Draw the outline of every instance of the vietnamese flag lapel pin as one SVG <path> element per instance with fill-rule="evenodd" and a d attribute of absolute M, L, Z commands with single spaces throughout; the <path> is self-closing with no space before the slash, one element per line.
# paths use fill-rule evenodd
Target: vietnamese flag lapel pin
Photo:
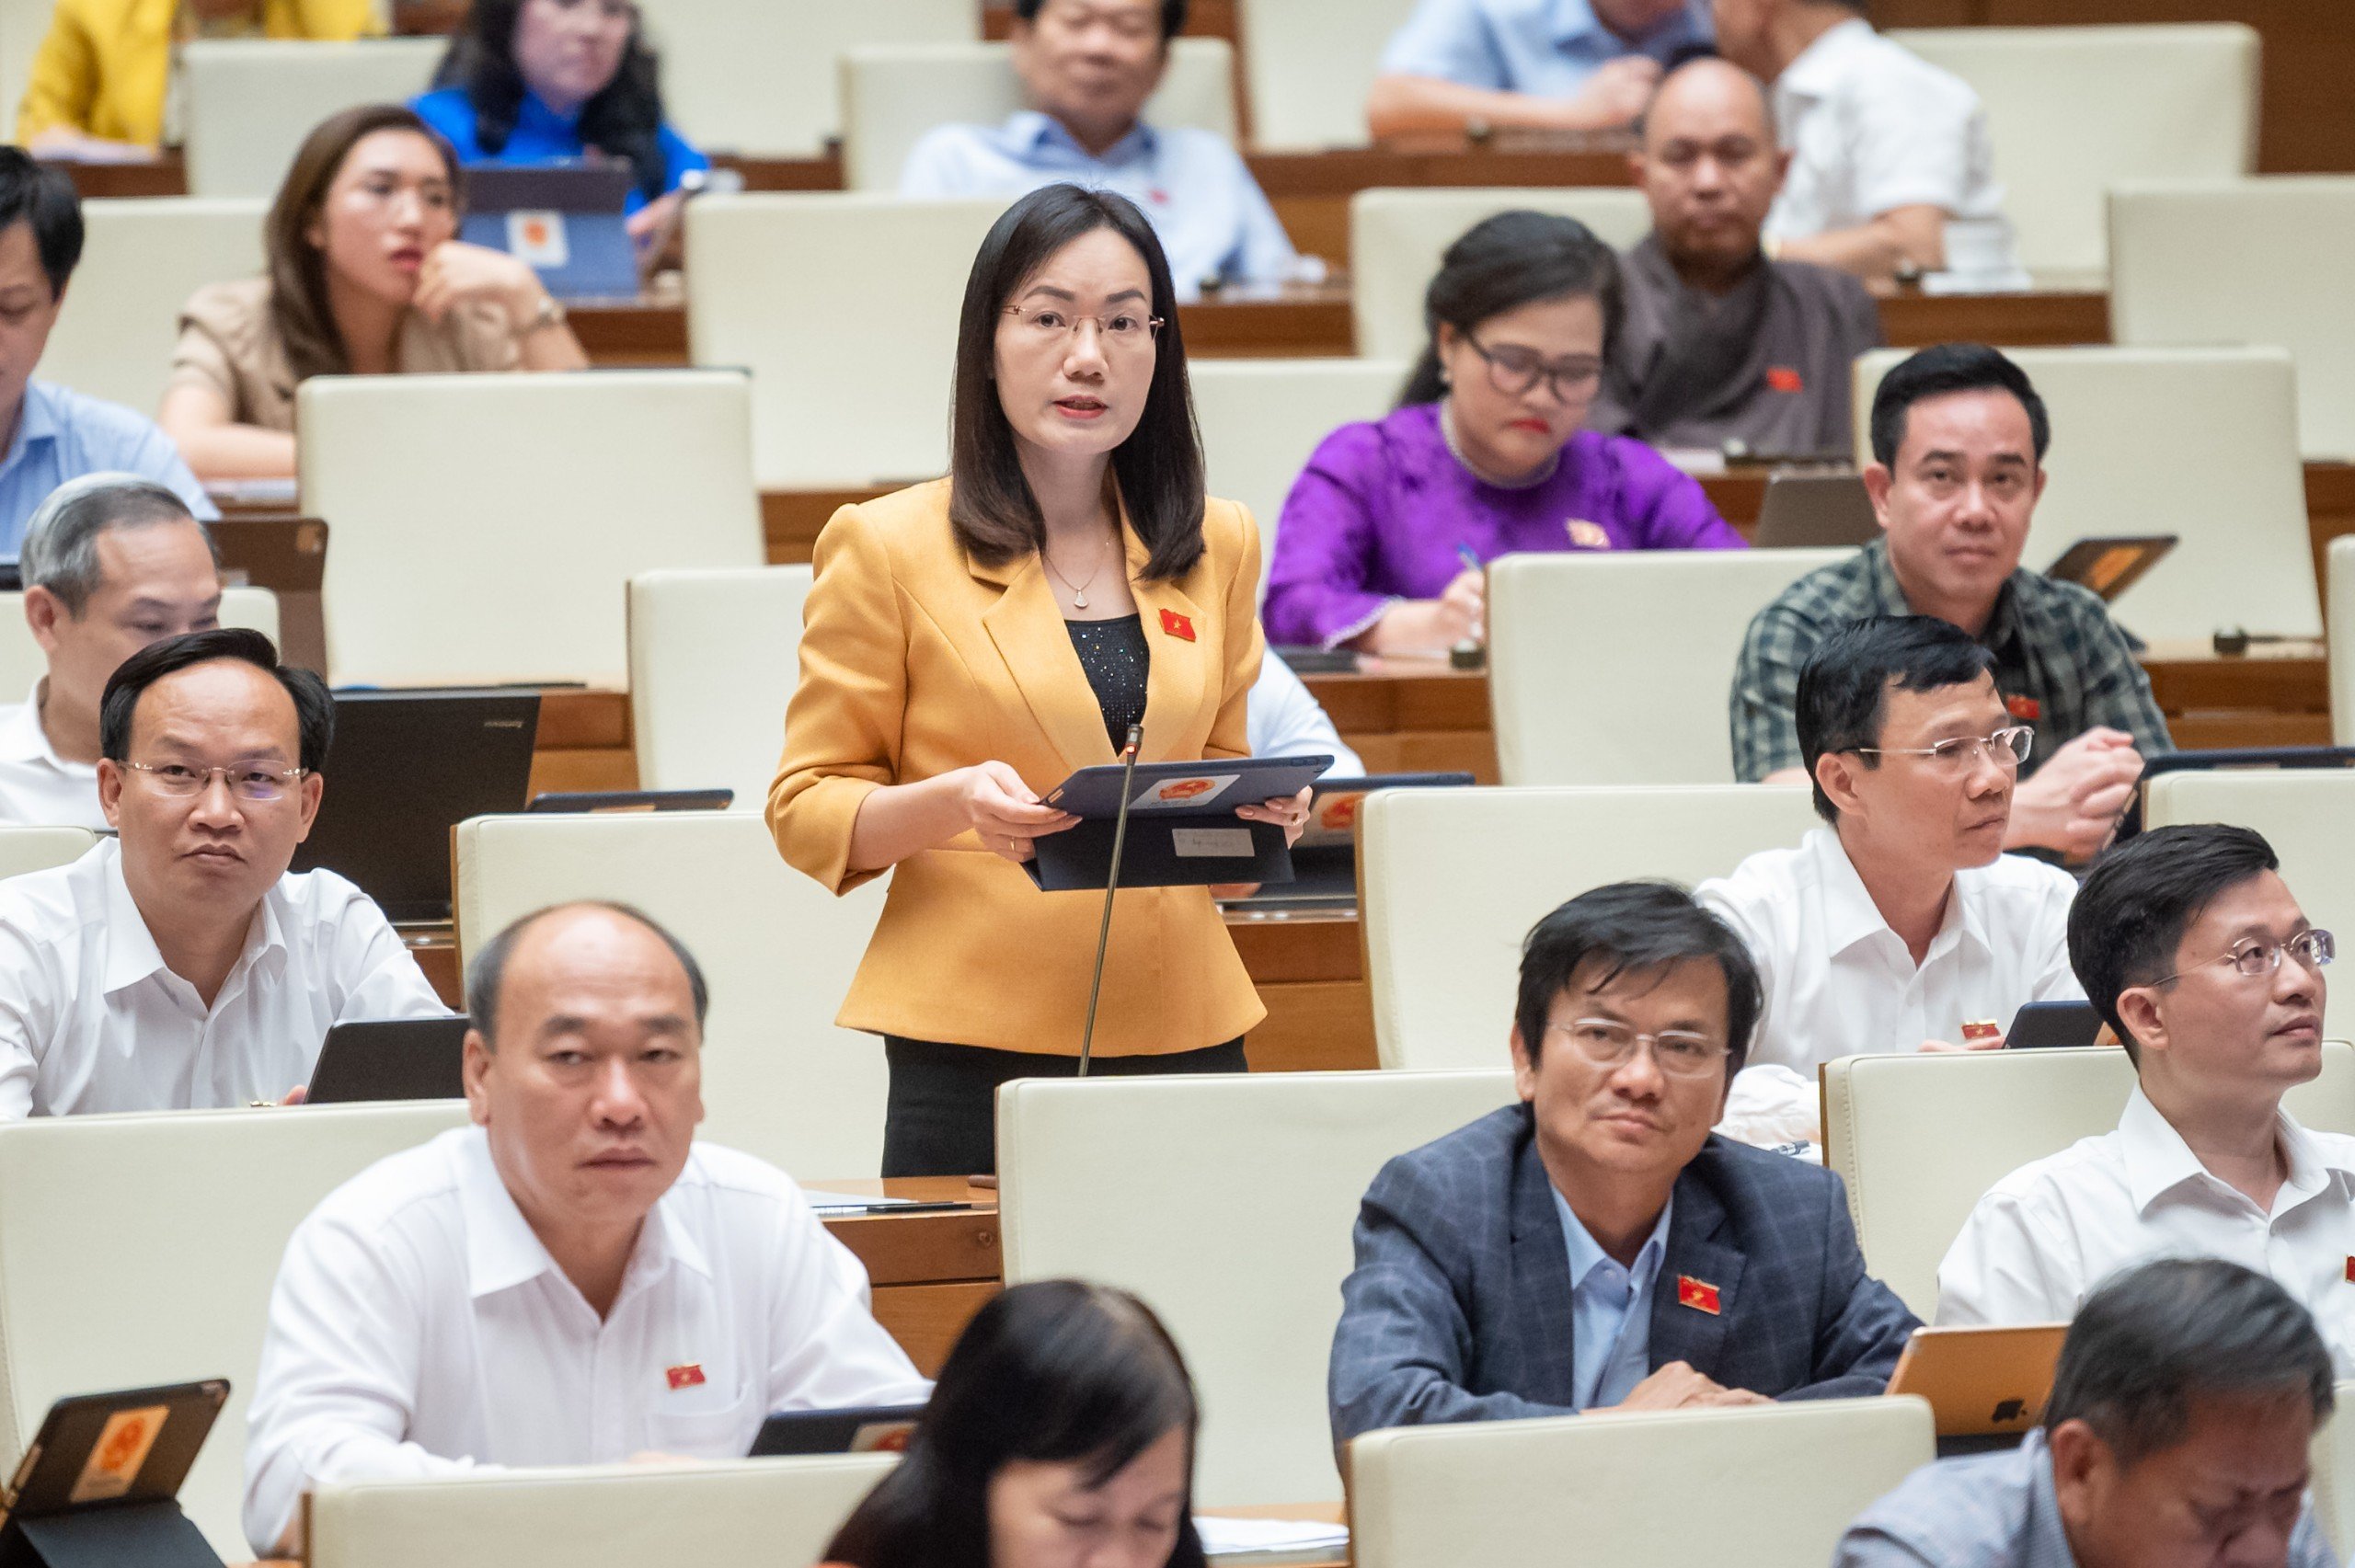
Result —
<path fill-rule="evenodd" d="M 1719 1289 L 1716 1285 L 1699 1280 L 1690 1276 L 1680 1276 L 1677 1284 L 1677 1299 L 1680 1305 L 1712 1315 L 1720 1315 Z"/>
<path fill-rule="evenodd" d="M 668 1368 L 665 1374 L 669 1389 L 673 1391 L 704 1385 L 707 1379 L 700 1363 L 691 1362 Z"/>
<path fill-rule="evenodd" d="M 1164 608 L 1159 613 L 1160 624 L 1164 634 L 1189 643 L 1196 641 L 1195 628 L 1188 616 Z"/>

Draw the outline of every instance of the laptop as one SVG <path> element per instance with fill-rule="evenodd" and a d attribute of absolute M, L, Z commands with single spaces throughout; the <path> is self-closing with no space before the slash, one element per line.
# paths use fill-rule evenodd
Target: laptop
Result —
<path fill-rule="evenodd" d="M 2022 1436 L 2040 1423 L 2067 1327 L 2066 1323 L 2018 1325 L 1926 1327 L 1917 1329 L 1906 1345 L 1886 1392 L 1921 1396 L 1933 1406 L 1937 1436 Z"/>
<path fill-rule="evenodd" d="M 159 1568 L 194 1568 L 220 1563 L 196 1526 L 181 1512 L 176 1498 L 230 1392 L 225 1379 L 69 1397 L 53 1402 L 7 1486 L 0 1536 L 0 1563 L 70 1568 L 127 1562 Z"/>
<path fill-rule="evenodd" d="M 297 517 L 224 518 L 206 524 L 221 557 L 224 585 L 263 588 L 276 594 L 279 605 L 281 654 L 285 663 L 319 672 L 327 670 L 322 587 L 329 529 L 323 520 Z"/>
<path fill-rule="evenodd" d="M 765 1417 L 747 1457 L 756 1458 L 902 1450 L 925 1406 L 920 1403 L 775 1413 Z"/>
<path fill-rule="evenodd" d="M 333 1025 L 328 1031 L 306 1087 L 306 1104 L 463 1098 L 463 1047 L 470 1019 L 461 1016 L 349 1021 Z"/>
<path fill-rule="evenodd" d="M 1752 542 L 1754 548 L 1781 548 L 1859 546 L 1870 543 L 1881 532 L 1861 476 L 1852 473 L 1825 474 L 1777 472 L 1769 475 Z"/>
<path fill-rule="evenodd" d="M 477 165 L 465 170 L 465 209 L 460 236 L 465 241 L 508 252 L 531 265 L 551 294 L 561 300 L 636 300 L 639 292 L 638 258 L 626 226 L 625 210 L 634 177 L 626 163 L 571 161 L 528 166 Z"/>
<path fill-rule="evenodd" d="M 357 884 L 397 923 L 446 921 L 452 910 L 452 828 L 473 816 L 519 812 L 526 802 L 540 699 L 536 691 L 441 689 L 337 692 L 336 734 L 325 768 L 323 802 L 309 837 L 296 851 L 293 870 L 330 869 Z"/>
<path fill-rule="evenodd" d="M 1406 788 L 1458 788 L 1475 785 L 1475 775 L 1465 772 L 1430 772 L 1319 779 L 1314 786 L 1309 822 L 1292 851 L 1293 881 L 1263 885 L 1240 904 L 1245 909 L 1354 910 L 1358 897 L 1356 850 L 1358 819 L 1365 796 L 1377 790 Z"/>

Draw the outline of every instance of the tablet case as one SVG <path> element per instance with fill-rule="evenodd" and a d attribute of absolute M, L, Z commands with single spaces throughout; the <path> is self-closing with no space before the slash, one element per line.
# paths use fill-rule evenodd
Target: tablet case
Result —
<path fill-rule="evenodd" d="M 463 1097 L 463 1045 L 470 1023 L 465 1015 L 453 1017 L 348 1021 L 330 1027 L 306 1090 L 306 1104 L 444 1099 Z"/>
<path fill-rule="evenodd" d="M 1299 794 L 1333 763 L 1329 754 L 1278 759 L 1253 758 L 1157 762 L 1135 767 L 1119 881 L 1122 887 L 1290 882 L 1294 875 L 1282 828 L 1236 818 L 1234 807 Z M 1082 818 L 1074 828 L 1034 840 L 1034 857 L 1023 867 L 1036 885 L 1048 891 L 1103 889 L 1109 882 L 1125 769 L 1110 763 L 1076 772 L 1045 797 L 1045 803 Z"/>
<path fill-rule="evenodd" d="M 216 1380 L 62 1399 L 52 1405 L 17 1471 L 13 1507 L 0 1529 L 0 1568 L 221 1568 L 221 1560 L 177 1503 L 177 1494 L 228 1393 L 226 1380 Z"/>
<path fill-rule="evenodd" d="M 633 180 L 627 164 L 566 162 L 523 166 L 478 165 L 465 170 L 466 210 L 459 236 L 465 241 L 511 253 L 533 267 L 550 294 L 561 300 L 636 299 L 640 290 L 637 254 L 626 230 L 625 209 Z"/>

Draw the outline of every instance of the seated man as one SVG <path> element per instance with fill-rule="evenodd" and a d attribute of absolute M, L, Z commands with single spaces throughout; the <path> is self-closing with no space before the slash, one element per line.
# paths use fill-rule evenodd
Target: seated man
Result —
<path fill-rule="evenodd" d="M 1858 1516 L 1841 1540 L 1832 1568 L 2150 1568 L 2189 1563 L 2335 1568 L 2338 1562 L 2306 1500 L 2310 1444 L 2335 1407 L 2332 1364 L 2306 1311 L 2276 1284 L 2236 1265 L 2210 1259 L 2153 1261 L 2109 1280 L 2085 1304 L 2064 1340 L 2041 1425 L 2015 1448 L 1924 1466 Z"/>
<path fill-rule="evenodd" d="M 616 906 L 575 903 L 523 917 L 481 950 L 469 976 L 465 1079 L 473 1125 L 380 1162 L 330 1195 L 293 1233 L 277 1280 L 250 1418 L 245 1524 L 259 1555 L 294 1547 L 301 1496 L 323 1482 L 440 1475 L 488 1466 L 615 1462 L 649 1450 L 702 1459 L 741 1457 L 770 1411 L 920 1402 L 930 1388 L 869 1312 L 867 1279 L 858 1261 L 826 1232 L 791 1179 L 747 1155 L 691 1140 L 703 1115 L 699 1067 L 706 984 L 691 954 L 647 917 Z"/>
<path fill-rule="evenodd" d="M 1880 1393 L 1916 1321 L 1887 1288 L 1867 1276 L 1839 1177 L 1822 1169 L 1711 1135 L 1745 1054 L 1761 1001 L 1757 976 L 1737 936 L 1671 884 L 1608 885 L 1570 900 L 1540 921 L 1525 942 L 1511 1051 L 1521 1102 L 1388 1162 L 1363 1197 L 1329 1370 L 1328 1398 L 1337 1444 L 1370 1429 L 1407 1425 Z"/>
<path fill-rule="evenodd" d="M 1699 0 L 1422 0 L 1384 52 L 1367 105 L 1368 128 L 1376 138 L 1414 132 L 1518 128 L 1557 131 L 1597 131 L 1625 127 L 1641 113 L 1664 67 L 1681 55 L 1706 50 L 1711 38 L 1707 6 Z"/>
<path fill-rule="evenodd" d="M 1992 143 L 1979 97 L 1966 83 L 1877 33 L 1866 17 L 1866 0 L 1712 0 L 1717 38 L 1724 56 L 1772 86 L 1781 139 L 1792 160 L 1765 228 L 1770 256 L 1843 269 L 1868 280 L 1950 270 L 1990 282 L 2024 283 L 1994 173 Z"/>
<path fill-rule="evenodd" d="M 2103 857 L 2080 891 L 2068 925 L 2071 958 L 2089 997 L 2124 1045 L 2138 1078 L 2115 1129 L 2012 1172 L 1982 1197 L 1939 1267 L 1938 1322 L 1957 1324 L 2067 1322 L 2097 1285 L 2121 1266 L 2155 1253 L 2224 1257 L 2271 1276 L 2313 1311 L 2343 1376 L 2355 1375 L 2355 1294 L 2347 1261 L 2355 1255 L 2355 1137 L 2304 1129 L 2280 1107 L 2284 1092 L 2318 1075 L 2331 934 L 2312 927 L 2278 873 L 2275 853 L 2255 831 L 2206 823 L 2151 830 Z"/>
<path fill-rule="evenodd" d="M 91 473 L 119 471 L 155 481 L 179 496 L 192 515 L 209 520 L 219 515 L 173 443 L 151 420 L 131 409 L 31 378 L 64 304 L 68 282 L 82 255 L 84 226 L 78 196 L 63 171 L 37 163 L 19 147 L 0 146 L 0 560 L 17 557 L 27 523 L 41 502 L 63 481 Z"/>
<path fill-rule="evenodd" d="M 126 475 L 100 474 L 66 482 L 41 504 L 24 534 L 20 562 L 26 619 L 45 657 L 47 670 L 22 704 L 0 709 L 0 823 L 107 827 L 96 780 L 100 751 L 99 701 L 107 682 L 125 658 L 157 640 L 215 626 L 222 595 L 216 555 L 205 527 L 191 518 L 183 500 L 165 486 Z"/>
<path fill-rule="evenodd" d="M 1855 357 L 1882 341 L 1878 308 L 1860 282 L 1849 274 L 1801 262 L 1767 260 L 1760 249 L 1760 230 L 1789 155 L 1778 151 L 1766 97 L 1753 77 L 1720 60 L 1703 58 L 1671 73 L 1639 122 L 1640 143 L 1630 163 L 1652 214 L 1653 232 L 1621 258 L 1625 315 L 1614 338 L 1603 388 L 1587 418 L 1589 427 L 1671 448 L 1719 449 L 1737 441 L 1759 455 L 1845 455 L 1852 451 L 1851 365 Z"/>
<path fill-rule="evenodd" d="M 1163 242 L 1178 296 L 1193 300 L 1206 283 L 1284 281 L 1298 261 L 1280 221 L 1237 152 L 1214 133 L 1196 128 L 1152 126 L 1141 118 L 1168 63 L 1170 41 L 1184 27 L 1188 0 L 1013 0 L 1012 56 L 1029 107 L 995 127 L 950 124 L 931 130 L 913 149 L 902 176 L 901 195 L 920 198 L 1014 197 L 1061 181 L 1118 191 L 1147 214 Z"/>
<path fill-rule="evenodd" d="M 1740 933 L 1760 970 L 1766 1001 L 1751 1067 L 1736 1082 L 1724 1131 L 1760 1143 L 1820 1139 L 1817 1066 L 1853 1054 L 2000 1047 L 2012 1016 L 2028 1001 L 2083 998 L 2067 956 L 2067 920 L 2076 883 L 2064 870 L 2002 852 L 2016 773 L 2035 733 L 2007 717 L 1986 648 L 1944 620 L 1914 615 L 1867 619 L 1833 631 L 1811 654 L 1798 681 L 1797 726 L 1818 812 L 1831 826 L 1810 831 L 1800 847 L 1752 854 L 1730 876 L 1704 883 L 1694 896 Z"/>
<path fill-rule="evenodd" d="M 0 1116 L 235 1106 L 287 1097 L 305 1083 L 328 1027 L 347 1019 L 442 1015 L 447 1012 L 382 911 L 352 884 L 328 871 L 287 872 L 319 806 L 335 710 L 323 681 L 308 671 L 281 667 L 269 637 L 249 629 L 213 629 L 158 642 L 129 658 L 108 682 L 102 702 L 98 800 L 121 838 L 104 841 L 71 864 L 0 882 Z"/>
<path fill-rule="evenodd" d="M 1971 635 L 1993 653 L 1996 685 L 2007 713 L 2037 729 L 2037 747 L 2024 765 L 2004 847 L 2039 847 L 2086 858 L 2108 841 L 2141 773 L 2142 754 L 2171 750 L 2171 741 L 2131 639 L 2092 592 L 2021 567 L 2022 550 L 2047 476 L 2041 465 L 2051 434 L 2043 404 L 2020 369 L 1998 351 L 1976 344 L 1925 349 L 1890 370 L 1876 393 L 1869 428 L 1874 460 L 1863 474 L 1884 534 L 1851 558 L 1801 578 L 1752 620 L 1736 668 L 1730 700 L 1733 755 L 1738 778 L 1781 783 L 1806 779 L 1792 713 L 1798 673 L 1814 647 L 1837 625 L 1869 615 L 1936 615 Z"/>

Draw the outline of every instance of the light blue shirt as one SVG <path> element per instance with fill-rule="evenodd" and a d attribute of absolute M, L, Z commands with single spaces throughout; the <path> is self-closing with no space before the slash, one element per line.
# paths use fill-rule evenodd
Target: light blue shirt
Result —
<path fill-rule="evenodd" d="M 1577 93 L 1599 66 L 1618 56 L 1637 52 L 1665 63 L 1677 51 L 1714 40 L 1708 0 L 1694 0 L 1633 43 L 1606 29 L 1585 0 L 1424 0 L 1391 40 L 1381 62 L 1384 74 L 1432 76 L 1483 89 L 1564 98 Z"/>
<path fill-rule="evenodd" d="M 63 482 L 92 473 L 121 471 L 160 483 L 181 497 L 196 518 L 212 521 L 220 515 L 170 440 L 155 424 L 131 409 L 36 380 L 28 383 L 17 422 L 0 464 L 0 560 L 17 559 L 26 528 L 40 503 Z"/>
<path fill-rule="evenodd" d="M 1133 200 L 1152 222 L 1166 251 L 1178 298 L 1191 301 L 1208 278 L 1233 282 L 1281 282 L 1293 269 L 1296 256 L 1281 223 L 1239 154 L 1218 135 L 1195 128 L 1156 128 L 1141 122 L 1099 157 L 1088 154 L 1059 121 L 1042 112 L 1025 109 L 996 127 L 959 124 L 937 126 L 916 143 L 902 172 L 901 195 L 913 198 L 1016 197 L 1051 183 L 1063 182 L 1112 190 Z"/>
<path fill-rule="evenodd" d="M 1574 1406 L 1579 1410 L 1616 1405 L 1648 1374 L 1649 1319 L 1672 1213 L 1672 1198 L 1663 1208 L 1632 1268 L 1623 1267 L 1594 1241 L 1557 1188 L 1553 1194 L 1566 1245 L 1572 1292 Z"/>

